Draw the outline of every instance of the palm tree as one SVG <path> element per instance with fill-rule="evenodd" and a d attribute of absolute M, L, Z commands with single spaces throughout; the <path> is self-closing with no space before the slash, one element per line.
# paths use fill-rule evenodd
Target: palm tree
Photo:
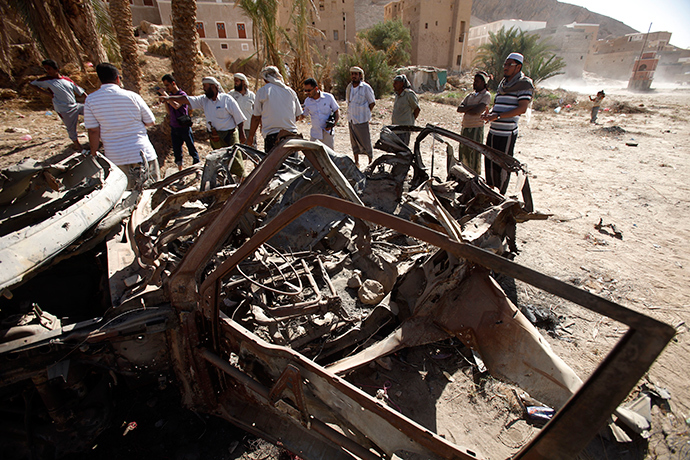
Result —
<path fill-rule="evenodd" d="M 7 4 L 11 10 L 15 11 L 22 20 L 33 38 L 41 53 L 46 57 L 52 58 L 62 64 L 72 62 L 82 64 L 80 57 L 82 49 L 77 42 L 73 32 L 68 25 L 59 0 L 10 0 Z M 3 21 L 7 18 L 3 14 Z"/>
<path fill-rule="evenodd" d="M 495 89 L 503 74 L 503 64 L 507 56 L 512 52 L 520 52 L 524 57 L 525 63 L 522 71 L 533 80 L 535 84 L 548 78 L 565 73 L 561 71 L 566 65 L 562 58 L 555 55 L 552 51 L 552 47 L 545 41 L 541 41 L 539 36 L 512 27 L 506 31 L 503 27 L 496 33 L 489 33 L 489 42 L 479 47 L 479 53 L 473 62 L 480 69 L 494 76 L 489 84 Z"/>
<path fill-rule="evenodd" d="M 194 95 L 196 90 L 196 77 L 197 69 L 200 63 L 198 52 L 198 35 L 196 29 L 196 0 L 171 0 L 171 8 L 173 32 L 173 52 L 171 58 L 172 69 L 179 86 L 190 95 Z"/>
<path fill-rule="evenodd" d="M 84 51 L 94 65 L 108 61 L 105 49 L 97 32 L 97 23 L 94 8 L 91 1 L 73 0 L 61 0 L 62 5 L 65 17 L 77 39 L 81 44 Z"/>
<path fill-rule="evenodd" d="M 126 89 L 139 93 L 141 90 L 141 74 L 138 57 L 138 49 L 132 25 L 132 15 L 129 0 L 110 0 L 110 14 L 113 25 L 116 31 L 122 57 L 122 74 L 123 84 Z"/>
<path fill-rule="evenodd" d="M 282 55 L 279 44 L 280 37 L 279 28 L 277 24 L 278 4 L 278 0 L 240 0 L 235 4 L 242 9 L 246 15 L 252 20 L 253 26 L 253 40 L 255 48 L 259 53 L 259 61 L 264 65 L 268 64 L 276 66 L 285 77 L 285 69 Z"/>
<path fill-rule="evenodd" d="M 301 88 L 305 79 L 314 75 L 314 65 L 312 57 L 312 51 L 309 44 L 310 27 L 309 23 L 311 18 L 311 14 L 318 15 L 315 6 L 311 0 L 294 0 L 291 16 L 291 22 L 294 27 L 294 35 L 291 37 L 286 34 L 286 40 L 289 46 L 291 62 L 289 63 L 290 73 L 290 85 L 294 88 Z M 303 92 L 297 91 L 301 102 L 305 99 Z"/>

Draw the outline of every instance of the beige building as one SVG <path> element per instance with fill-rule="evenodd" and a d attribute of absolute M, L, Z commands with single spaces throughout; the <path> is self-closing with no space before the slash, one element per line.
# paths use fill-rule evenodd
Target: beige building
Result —
<path fill-rule="evenodd" d="M 472 63 L 477 56 L 480 46 L 489 42 L 490 38 L 490 33 L 494 34 L 498 32 L 504 27 L 506 31 L 512 28 L 522 31 L 531 31 L 545 28 L 547 24 L 546 21 L 525 21 L 517 19 L 506 19 L 471 27 L 469 31 L 468 36 L 465 57 L 463 60 L 463 65 L 461 70 L 468 70 L 473 67 Z"/>
<path fill-rule="evenodd" d="M 564 78 L 581 78 L 589 55 L 596 45 L 599 26 L 598 24 L 589 24 L 573 23 L 571 24 L 541 29 L 530 32 L 539 36 L 541 40 L 545 40 L 552 47 L 552 51 L 558 56 L 562 58 L 566 65 Z"/>
<path fill-rule="evenodd" d="M 464 56 L 470 23 L 472 0 L 398 0 L 387 4 L 384 8 L 384 20 L 391 20 L 400 19 L 410 31 L 412 42 L 411 60 L 413 65 L 426 66 L 433 66 L 450 70 L 460 70 L 466 60 Z"/>
<path fill-rule="evenodd" d="M 224 66 L 226 61 L 234 61 L 239 58 L 247 58 L 255 52 L 252 40 L 252 22 L 233 1 L 223 0 L 197 0 L 197 31 L 200 37 L 212 50 L 219 65 Z M 161 24 L 166 25 L 172 25 L 171 0 L 156 0 L 160 14 Z"/>
<path fill-rule="evenodd" d="M 147 21 L 154 24 L 161 24 L 161 19 L 156 0 L 130 0 L 130 6 L 132 14 L 132 22 L 135 28 L 143 21 Z"/>
<path fill-rule="evenodd" d="M 349 53 L 347 42 L 354 43 L 356 35 L 354 4 L 354 0 L 314 0 L 313 4 L 318 11 L 316 15 L 312 10 L 310 26 L 321 32 L 312 37 L 312 42 L 318 50 L 318 55 L 313 56 L 315 62 L 322 62 L 322 58 L 329 58 L 334 65 L 338 61 L 338 54 L 345 54 Z M 292 2 L 280 2 L 278 13 L 278 24 L 290 34 L 292 25 L 291 17 L 292 7 Z"/>
<path fill-rule="evenodd" d="M 598 40 L 591 51 L 585 65 L 585 70 L 604 77 L 618 79 L 627 81 L 631 76 L 635 59 L 639 57 L 642 51 L 659 53 L 662 57 L 665 50 L 675 48 L 668 44 L 672 34 L 668 32 L 654 32 L 649 34 L 645 33 L 630 34 L 616 38 L 604 40 Z"/>

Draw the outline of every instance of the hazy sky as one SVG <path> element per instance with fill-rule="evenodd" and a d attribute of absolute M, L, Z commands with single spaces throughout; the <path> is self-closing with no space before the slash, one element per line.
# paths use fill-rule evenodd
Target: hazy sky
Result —
<path fill-rule="evenodd" d="M 660 31 L 667 31 L 672 33 L 671 44 L 683 48 L 690 48 L 690 0 L 657 0 L 653 1 L 645 0 L 571 0 L 560 1 L 585 7 L 590 11 L 612 17 L 641 32 L 647 32 L 651 21 L 652 25 L 651 32 Z"/>

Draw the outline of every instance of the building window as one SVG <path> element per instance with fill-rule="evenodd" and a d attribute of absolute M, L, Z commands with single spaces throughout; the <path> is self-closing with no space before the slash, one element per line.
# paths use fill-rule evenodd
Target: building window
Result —
<path fill-rule="evenodd" d="M 333 30 L 333 40 L 338 42 L 339 38 L 338 30 Z"/>
<path fill-rule="evenodd" d="M 244 23 L 237 23 L 238 38 L 242 39 L 246 39 L 247 37 L 246 32 L 246 28 Z"/>
<path fill-rule="evenodd" d="M 154 6 L 153 4 L 153 0 L 144 0 L 143 2 L 145 6 Z"/>
<path fill-rule="evenodd" d="M 218 36 L 218 38 L 227 38 L 226 30 L 224 22 L 217 22 L 216 24 Z"/>
<path fill-rule="evenodd" d="M 221 44 L 221 49 L 228 49 L 228 45 L 226 44 Z"/>
<path fill-rule="evenodd" d="M 196 25 L 197 32 L 199 36 L 199 38 L 205 38 L 205 31 L 203 22 L 197 22 Z"/>
<path fill-rule="evenodd" d="M 249 51 L 249 45 L 245 43 L 244 43 L 242 44 L 241 45 L 241 50 L 244 51 Z"/>
<path fill-rule="evenodd" d="M 462 61 L 462 55 L 457 55 L 456 65 L 460 66 Z"/>
<path fill-rule="evenodd" d="M 435 21 L 435 26 L 438 26 L 438 21 Z"/>
<path fill-rule="evenodd" d="M 321 11 L 325 11 L 325 0 L 319 0 L 319 10 Z"/>
<path fill-rule="evenodd" d="M 428 23 L 425 23 L 425 29 L 428 29 Z"/>

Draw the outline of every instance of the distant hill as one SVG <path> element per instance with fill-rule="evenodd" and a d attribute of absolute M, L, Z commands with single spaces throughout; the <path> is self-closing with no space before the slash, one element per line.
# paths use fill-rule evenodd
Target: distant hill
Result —
<path fill-rule="evenodd" d="M 546 21 L 548 26 L 555 26 L 569 24 L 573 22 L 600 24 L 598 38 L 602 39 L 610 36 L 620 36 L 638 31 L 617 20 L 601 14 L 591 12 L 585 8 L 552 0 L 473 0 L 472 15 L 485 22 L 491 22 L 502 19 L 514 19 Z M 357 31 L 368 28 L 384 20 L 384 6 L 391 0 L 355 0 L 355 18 Z"/>
<path fill-rule="evenodd" d="M 600 24 L 598 38 L 603 39 L 609 36 L 621 36 L 638 31 L 611 17 L 591 12 L 585 8 L 552 0 L 478 0 L 473 2 L 472 14 L 483 21 L 491 22 L 503 19 L 515 19 L 541 21 L 546 21 L 549 27 L 569 24 L 573 22 Z"/>

